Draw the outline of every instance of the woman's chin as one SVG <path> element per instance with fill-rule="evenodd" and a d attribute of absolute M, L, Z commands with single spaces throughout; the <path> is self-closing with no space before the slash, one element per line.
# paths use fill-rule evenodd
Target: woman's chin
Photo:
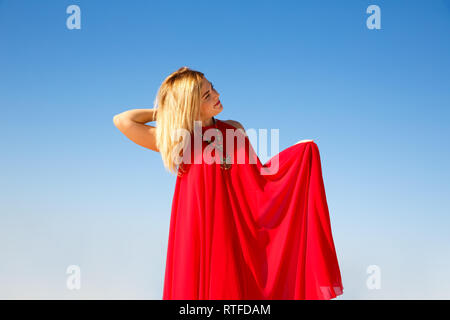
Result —
<path fill-rule="evenodd" d="M 223 107 L 221 103 L 218 104 L 220 105 L 214 106 L 213 105 L 213 109 L 216 110 L 220 111 L 223 110 Z"/>

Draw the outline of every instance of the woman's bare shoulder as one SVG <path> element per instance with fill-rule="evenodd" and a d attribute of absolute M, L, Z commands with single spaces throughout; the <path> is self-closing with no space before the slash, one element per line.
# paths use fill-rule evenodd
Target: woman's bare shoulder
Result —
<path fill-rule="evenodd" d="M 230 125 L 235 127 L 235 128 L 244 130 L 245 132 L 245 130 L 242 124 L 239 122 L 235 120 L 225 120 L 222 122 L 224 122 Z"/>

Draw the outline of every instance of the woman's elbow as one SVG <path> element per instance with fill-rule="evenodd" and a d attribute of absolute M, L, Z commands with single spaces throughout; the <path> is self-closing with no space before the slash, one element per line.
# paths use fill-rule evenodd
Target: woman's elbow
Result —
<path fill-rule="evenodd" d="M 113 117 L 113 122 L 116 127 L 119 128 L 121 120 L 120 119 L 120 114 L 118 114 Z"/>

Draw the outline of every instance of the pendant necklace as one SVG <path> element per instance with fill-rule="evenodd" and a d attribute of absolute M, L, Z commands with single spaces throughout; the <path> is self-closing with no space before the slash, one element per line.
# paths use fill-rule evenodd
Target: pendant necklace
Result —
<path fill-rule="evenodd" d="M 214 141 L 208 140 L 203 140 L 209 144 L 212 144 L 215 149 L 218 150 L 223 153 L 225 153 L 226 156 L 222 158 L 221 168 L 224 170 L 227 170 L 231 168 L 231 157 L 225 152 L 224 151 L 223 146 L 223 140 L 221 131 L 217 128 L 217 124 L 215 119 L 216 118 L 212 117 L 215 129 L 217 133 L 217 134 Z M 202 135 L 202 140 L 203 138 L 203 133 Z"/>
<path fill-rule="evenodd" d="M 214 117 L 212 117 L 215 129 L 217 133 L 217 134 L 214 141 L 208 140 L 203 140 L 203 132 L 201 136 L 203 141 L 213 145 L 214 149 L 219 150 L 223 153 L 224 153 L 222 135 L 220 131 L 217 127 L 217 125 L 216 121 Z M 227 170 L 231 168 L 232 166 L 231 161 L 231 157 L 225 152 L 226 156 L 222 158 L 221 169 L 223 170 Z M 179 169 L 177 175 L 180 177 L 184 175 L 187 171 L 184 167 L 183 162 L 181 162 L 178 168 Z"/>

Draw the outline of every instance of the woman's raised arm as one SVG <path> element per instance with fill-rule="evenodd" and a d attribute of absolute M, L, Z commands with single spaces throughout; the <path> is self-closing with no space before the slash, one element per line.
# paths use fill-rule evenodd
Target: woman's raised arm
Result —
<path fill-rule="evenodd" d="M 121 113 L 114 116 L 113 121 L 116 127 L 126 136 L 132 141 L 141 146 L 157 152 L 159 152 L 156 146 L 156 127 L 144 124 L 156 120 L 157 109 L 133 109 Z"/>

